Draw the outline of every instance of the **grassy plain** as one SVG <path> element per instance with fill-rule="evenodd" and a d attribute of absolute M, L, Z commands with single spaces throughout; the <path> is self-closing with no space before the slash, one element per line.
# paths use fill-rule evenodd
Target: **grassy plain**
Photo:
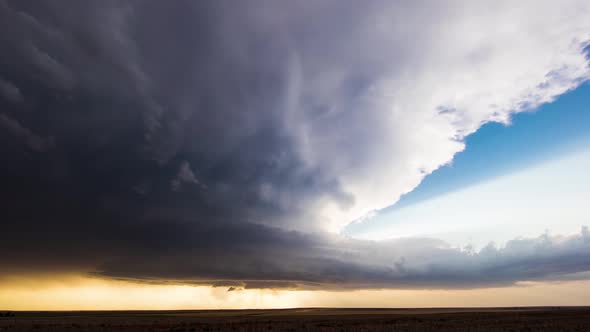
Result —
<path fill-rule="evenodd" d="M 438 308 L 416 309 L 377 309 L 311 308 L 260 310 L 193 310 L 171 311 L 116 311 L 14 312 L 14 317 L 0 317 L 0 331 L 168 331 L 182 332 L 211 331 L 360 331 L 549 331 L 555 332 L 568 331 L 590 331 L 590 307 L 527 307 L 523 308 Z"/>

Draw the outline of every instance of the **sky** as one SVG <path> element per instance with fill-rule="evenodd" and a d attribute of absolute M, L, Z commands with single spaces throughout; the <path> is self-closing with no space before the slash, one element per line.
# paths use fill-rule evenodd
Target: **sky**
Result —
<path fill-rule="evenodd" d="M 0 201 L 0 309 L 215 308 L 318 306 L 483 306 L 590 304 L 590 293 L 576 291 L 590 282 L 590 235 L 587 204 L 590 160 L 590 55 L 590 3 L 581 0 L 497 2 L 347 1 L 156 1 L 0 0 L 0 153 Z"/>
<path fill-rule="evenodd" d="M 590 212 L 584 199 L 590 195 L 586 186 L 590 180 L 587 175 L 590 159 L 590 85 L 584 84 L 553 102 L 542 106 L 533 113 L 521 113 L 514 116 L 509 125 L 490 123 L 466 139 L 466 150 L 455 156 L 452 163 L 441 168 L 424 179 L 418 187 L 391 206 L 382 210 L 369 220 L 350 224 L 340 232 L 349 236 L 376 239 L 414 235 L 428 235 L 444 239 L 458 246 L 473 245 L 480 248 L 490 242 L 505 242 L 517 236 L 534 236 L 547 231 L 560 234 L 574 233 L 583 225 L 588 224 Z M 490 209 L 486 208 L 491 201 L 494 207 Z"/>

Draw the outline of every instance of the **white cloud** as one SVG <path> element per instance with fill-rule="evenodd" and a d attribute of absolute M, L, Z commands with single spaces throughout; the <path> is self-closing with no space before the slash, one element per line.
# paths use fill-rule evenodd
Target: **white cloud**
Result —
<path fill-rule="evenodd" d="M 590 38 L 590 3 L 586 1 L 525 1 L 521 2 L 505 1 L 491 3 L 450 1 L 443 4 L 401 8 L 389 2 L 375 2 L 337 19 L 348 22 L 344 25 L 335 24 L 314 35 L 305 35 L 305 48 L 294 47 L 289 73 L 291 83 L 286 94 L 292 131 L 300 146 L 300 152 L 309 167 L 318 168 L 337 177 L 344 190 L 354 196 L 354 205 L 345 209 L 330 201 L 319 202 L 311 209 L 320 209 L 323 228 L 335 230 L 371 211 L 391 205 L 403 194 L 413 190 L 427 174 L 452 161 L 454 155 L 464 149 L 463 139 L 485 123 L 492 121 L 508 123 L 512 114 L 530 109 L 554 99 L 590 77 L 588 62 L 583 50 Z M 330 23 L 330 14 L 321 10 L 318 15 Z M 357 88 L 365 85 L 371 87 L 358 93 Z"/>
<path fill-rule="evenodd" d="M 571 235 L 550 235 L 546 233 L 539 236 L 512 239 L 501 247 L 491 243 L 478 250 L 468 246 L 462 248 L 451 245 L 445 241 L 429 238 L 403 238 L 378 242 L 355 240 L 345 241 L 341 250 L 332 250 L 338 254 L 336 257 L 350 264 L 358 264 L 363 271 L 360 276 L 349 272 L 338 287 L 346 288 L 348 282 L 352 288 L 426 288 L 439 289 L 491 287 L 501 285 L 509 285 L 525 281 L 556 280 L 582 280 L 587 278 L 588 263 L 587 254 L 590 247 L 589 227 L 583 226 L 578 232 Z"/>

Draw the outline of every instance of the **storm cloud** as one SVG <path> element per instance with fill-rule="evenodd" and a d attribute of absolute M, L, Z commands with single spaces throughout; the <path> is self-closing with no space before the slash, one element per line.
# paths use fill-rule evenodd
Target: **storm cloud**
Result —
<path fill-rule="evenodd" d="M 416 187 L 427 174 L 448 163 L 464 148 L 463 139 L 488 121 L 508 123 L 513 113 L 530 110 L 578 86 L 590 77 L 589 61 L 584 51 L 590 39 L 590 5 L 585 1 L 567 1 L 563 4 L 531 2 L 487 4 L 440 2 L 426 6 L 407 1 L 220 1 L 0 1 L 0 153 L 0 198 L 2 202 L 0 242 L 2 272 L 53 270 L 80 271 L 111 278 L 248 287 L 338 288 L 419 287 L 477 287 L 564 276 L 590 270 L 588 230 L 574 236 L 514 240 L 502 248 L 490 246 L 476 252 L 452 247 L 437 239 L 403 239 L 381 242 L 360 241 L 337 235 L 337 229 L 389 204 Z"/>

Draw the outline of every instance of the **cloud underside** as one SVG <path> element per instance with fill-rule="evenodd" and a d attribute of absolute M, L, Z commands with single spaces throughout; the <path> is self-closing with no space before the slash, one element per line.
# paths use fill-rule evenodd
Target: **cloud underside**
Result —
<path fill-rule="evenodd" d="M 222 285 L 230 287 L 345 288 L 450 288 L 506 285 L 525 280 L 559 279 L 590 269 L 588 230 L 572 236 L 514 240 L 501 248 L 489 246 L 477 252 L 453 248 L 439 240 L 419 238 L 376 242 L 348 239 L 332 233 L 347 223 L 391 204 L 418 185 L 423 177 L 449 162 L 464 148 L 463 139 L 488 121 L 509 122 L 511 114 L 532 109 L 578 86 L 590 77 L 586 48 L 590 39 L 590 4 L 586 1 L 548 2 L 497 3 L 493 6 L 452 2 L 425 5 L 384 1 L 326 1 L 318 3 L 283 1 L 122 1 L 0 1 L 0 42 L 4 45 L 0 60 L 0 182 L 0 228 L 1 266 L 8 273 L 27 271 L 82 271 L 105 277 L 148 281 Z"/>
<path fill-rule="evenodd" d="M 469 247 L 461 248 L 453 247 L 441 240 L 428 238 L 405 238 L 380 242 L 350 239 L 331 234 L 307 234 L 241 222 L 232 224 L 218 219 L 213 223 L 166 221 L 136 223 L 105 215 L 80 215 L 85 221 L 79 225 L 33 225 L 23 222 L 18 229 L 11 229 L 10 238 L 4 239 L 0 249 L 12 254 L 4 258 L 5 273 L 26 273 L 46 270 L 87 272 L 94 276 L 152 283 L 173 283 L 242 288 L 339 289 L 397 288 L 402 289 L 474 288 L 512 285 L 521 281 L 586 279 L 587 275 L 580 272 L 590 271 L 590 232 L 584 227 L 579 234 L 567 236 L 552 236 L 545 234 L 535 238 L 521 238 L 510 241 L 501 249 L 491 244 L 477 251 Z M 107 218 L 118 222 L 101 222 Z"/>

